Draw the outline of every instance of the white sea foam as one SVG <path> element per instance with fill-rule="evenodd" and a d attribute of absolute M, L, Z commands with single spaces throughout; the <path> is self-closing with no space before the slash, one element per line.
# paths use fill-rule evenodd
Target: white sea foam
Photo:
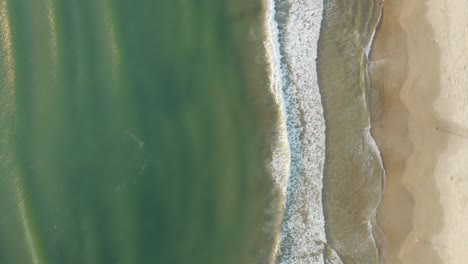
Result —
<path fill-rule="evenodd" d="M 317 79 L 316 64 L 317 48 L 323 9 L 323 4 L 321 0 L 285 0 L 281 1 L 269 0 L 266 17 L 266 40 L 265 44 L 269 66 L 271 91 L 280 111 L 278 118 L 277 136 L 272 152 L 271 170 L 276 186 L 282 193 L 284 197 L 284 212 L 283 221 L 275 249 L 276 263 L 324 263 L 323 253 L 326 243 L 324 215 L 322 201 L 323 170 L 325 157 L 325 123 Z M 279 25 L 276 21 L 278 17 L 275 11 L 276 4 L 287 4 L 287 11 L 281 13 L 283 24 Z"/>
<path fill-rule="evenodd" d="M 271 165 L 272 173 L 276 187 L 282 190 L 286 189 L 289 172 L 290 160 L 290 149 L 287 132 L 286 121 L 286 109 L 282 89 L 285 85 L 284 74 L 281 68 L 281 59 L 279 39 L 278 26 L 275 20 L 275 9 L 274 0 L 269 0 L 266 16 L 266 37 L 265 46 L 269 68 L 269 72 L 270 92 L 272 93 L 275 103 L 279 106 L 278 125 L 276 129 L 276 136 L 272 154 L 272 161 Z"/>

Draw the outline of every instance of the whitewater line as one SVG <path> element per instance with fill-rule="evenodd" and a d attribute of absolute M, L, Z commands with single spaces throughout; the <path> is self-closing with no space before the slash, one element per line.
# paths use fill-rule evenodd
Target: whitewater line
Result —
<path fill-rule="evenodd" d="M 271 262 L 278 262 L 282 264 L 295 263 L 325 263 L 323 253 L 326 246 L 325 224 L 322 201 L 322 194 L 325 152 L 325 123 L 317 79 L 316 61 L 318 40 L 322 18 L 323 4 L 321 0 L 311 1 L 282 1 L 268 0 L 267 4 L 265 24 L 266 37 L 265 46 L 269 68 L 270 90 L 279 109 L 278 123 L 276 130 L 277 137 L 272 150 L 272 161 L 270 167 L 275 184 L 283 196 L 282 204 L 283 208 L 278 209 L 282 212 L 282 223 L 274 243 L 274 250 Z M 275 3 L 288 5 L 288 11 L 282 10 L 278 15 Z M 285 22 L 280 25 L 275 21 L 279 17 Z"/>
<path fill-rule="evenodd" d="M 280 199 L 277 210 L 278 214 L 275 220 L 273 233 L 274 233 L 273 249 L 268 262 L 272 264 L 276 262 L 276 257 L 279 251 L 280 239 L 280 231 L 284 209 L 284 198 L 286 194 L 287 180 L 288 182 L 291 159 L 290 146 L 289 146 L 286 123 L 286 111 L 282 93 L 282 88 L 284 85 L 284 80 L 283 73 L 281 69 L 281 57 L 279 45 L 279 35 L 278 26 L 275 20 L 275 7 L 274 0 L 267 0 L 264 23 L 265 39 L 264 43 L 268 67 L 270 91 L 273 96 L 274 102 L 279 108 L 278 114 L 276 122 L 275 140 L 272 144 L 272 160 L 269 166 L 270 172 L 274 181 L 275 188 L 279 190 Z"/>

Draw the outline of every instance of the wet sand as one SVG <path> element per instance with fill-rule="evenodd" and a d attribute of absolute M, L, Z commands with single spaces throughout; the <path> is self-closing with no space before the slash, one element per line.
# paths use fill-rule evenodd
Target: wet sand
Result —
<path fill-rule="evenodd" d="M 381 150 L 387 174 L 387 183 L 385 197 L 378 216 L 378 222 L 387 238 L 385 263 L 423 263 L 427 264 L 442 263 L 465 263 L 468 255 L 464 249 L 468 248 L 468 148 L 468 96 L 467 67 L 468 35 L 467 3 L 463 0 L 448 1 L 424 0 L 411 1 L 387 0 L 385 4 L 383 20 L 375 40 L 371 59 L 373 63 L 373 85 L 381 99 L 380 108 L 375 111 L 373 134 Z"/>

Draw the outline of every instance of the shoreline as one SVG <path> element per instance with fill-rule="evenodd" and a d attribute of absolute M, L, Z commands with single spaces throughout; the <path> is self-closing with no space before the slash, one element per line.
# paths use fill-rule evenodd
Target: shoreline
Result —
<path fill-rule="evenodd" d="M 377 88 L 381 103 L 380 109 L 376 109 L 374 119 L 372 133 L 380 149 L 387 174 L 386 191 L 377 217 L 379 226 L 383 231 L 387 241 L 385 263 L 462 263 L 468 256 L 464 249 L 468 248 L 468 226 L 465 222 L 468 218 L 466 211 L 468 202 L 467 166 L 468 150 L 467 126 L 468 122 L 468 98 L 466 70 L 466 55 L 463 59 L 463 50 L 467 50 L 467 5 L 461 0 L 451 1 L 420 0 L 409 2 L 398 0 L 387 0 L 384 5 L 384 12 L 382 24 L 376 36 L 370 58 L 374 63 L 374 71 L 371 77 L 373 89 Z"/>

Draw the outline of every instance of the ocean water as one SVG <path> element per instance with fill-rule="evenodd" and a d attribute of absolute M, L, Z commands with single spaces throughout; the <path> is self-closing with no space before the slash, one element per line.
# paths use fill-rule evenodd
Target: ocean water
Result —
<path fill-rule="evenodd" d="M 89 0 L 75 1 L 53 0 L 0 0 L 0 263 L 72 263 L 220 263 L 227 264 L 378 263 L 382 254 L 379 228 L 375 225 L 375 213 L 382 197 L 384 186 L 384 170 L 378 149 L 370 134 L 371 98 L 368 55 L 381 12 L 381 2 L 377 0 L 354 1 L 326 0 L 135 0 Z"/>
<path fill-rule="evenodd" d="M 266 72 L 262 57 L 263 43 L 260 35 L 263 25 L 258 2 L 254 1 L 95 0 L 66 1 L 62 0 L 0 0 L 0 263 L 10 264 L 137 263 L 262 263 L 257 258 L 267 239 L 263 229 L 273 182 L 264 165 L 268 155 L 267 137 L 271 118 L 267 103 L 271 97 L 268 91 Z"/>

